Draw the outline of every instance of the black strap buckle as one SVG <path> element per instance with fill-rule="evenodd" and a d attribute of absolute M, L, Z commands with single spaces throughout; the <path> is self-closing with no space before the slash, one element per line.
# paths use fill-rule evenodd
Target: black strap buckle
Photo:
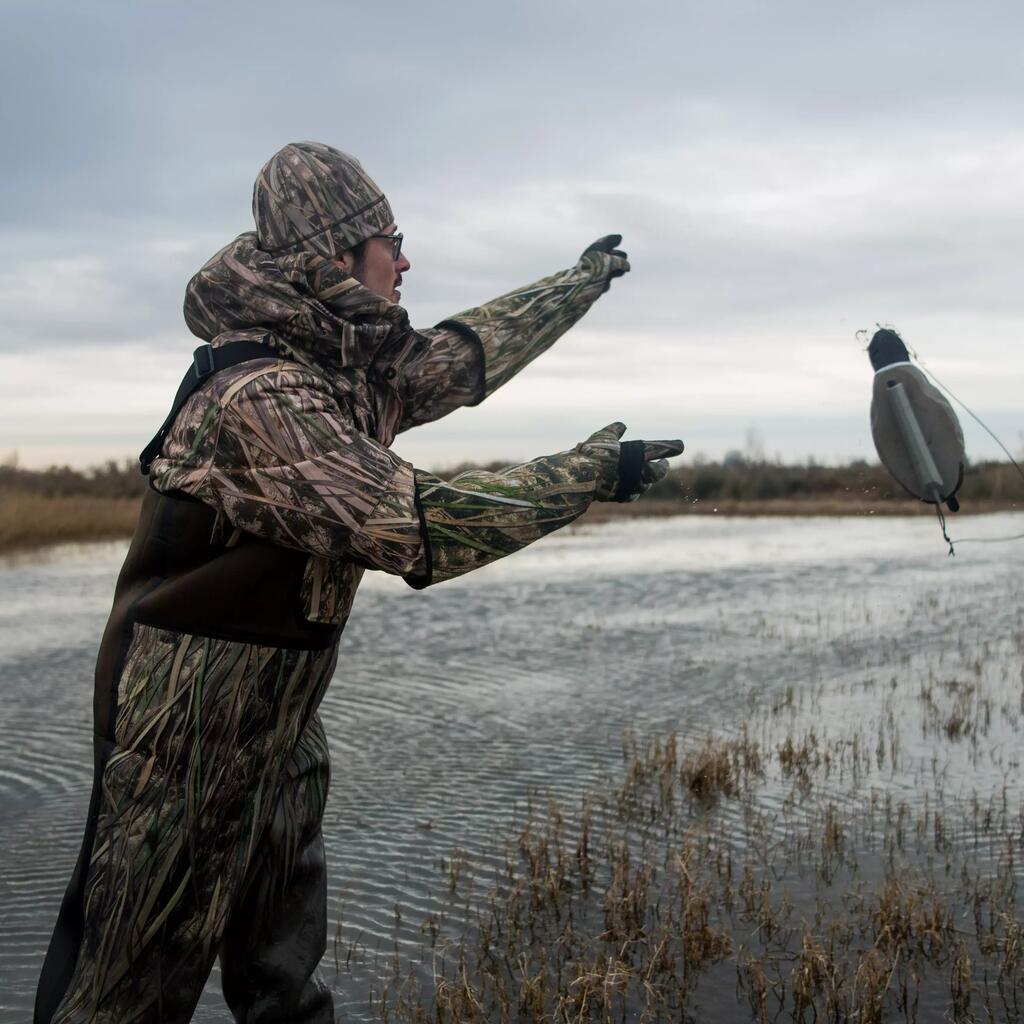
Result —
<path fill-rule="evenodd" d="M 215 366 L 212 346 L 205 344 L 195 348 L 193 359 L 193 370 L 198 380 L 203 380 L 215 371 Z"/>

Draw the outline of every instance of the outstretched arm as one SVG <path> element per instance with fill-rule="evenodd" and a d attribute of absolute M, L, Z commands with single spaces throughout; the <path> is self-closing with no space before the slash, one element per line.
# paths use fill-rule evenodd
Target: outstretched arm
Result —
<path fill-rule="evenodd" d="M 620 235 L 609 235 L 588 247 L 574 266 L 451 317 L 423 334 L 427 344 L 416 362 L 407 370 L 406 413 L 400 430 L 438 418 L 463 405 L 475 405 L 501 387 L 573 326 L 609 286 L 611 279 L 629 271 L 626 254 L 615 247 L 622 241 Z"/>
<path fill-rule="evenodd" d="M 199 392 L 184 409 L 153 467 L 153 483 L 159 490 L 183 490 L 220 509 L 234 526 L 279 545 L 400 575 L 417 588 L 464 574 L 523 547 L 579 517 L 593 500 L 630 500 L 667 472 L 664 458 L 682 451 L 680 442 L 619 442 L 625 426 L 614 423 L 572 449 L 496 473 L 466 472 L 448 481 L 416 469 L 379 443 L 355 431 L 314 376 L 282 366 L 221 395 Z"/>
<path fill-rule="evenodd" d="M 517 550 L 578 518 L 593 501 L 633 501 L 668 472 L 667 458 L 682 453 L 682 441 L 634 442 L 619 443 L 626 426 L 614 422 L 568 451 L 544 457 L 494 473 L 472 470 L 447 481 L 416 470 L 417 500 L 423 523 L 426 563 L 420 574 L 406 576 L 407 583 L 417 588 L 465 574 Z"/>

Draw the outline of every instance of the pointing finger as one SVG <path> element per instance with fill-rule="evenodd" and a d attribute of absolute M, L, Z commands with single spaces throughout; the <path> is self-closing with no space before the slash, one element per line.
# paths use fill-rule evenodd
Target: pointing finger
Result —
<path fill-rule="evenodd" d="M 591 435 L 588 440 L 592 442 L 603 441 L 619 441 L 626 431 L 626 425 L 621 422 L 617 421 L 608 425 Z"/>
<path fill-rule="evenodd" d="M 684 451 L 684 443 L 680 440 L 645 441 L 644 452 L 644 458 L 648 461 L 653 461 L 678 456 Z"/>

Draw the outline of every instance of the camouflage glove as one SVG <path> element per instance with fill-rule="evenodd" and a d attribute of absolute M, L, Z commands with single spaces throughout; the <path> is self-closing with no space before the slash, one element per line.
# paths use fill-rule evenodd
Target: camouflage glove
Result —
<path fill-rule="evenodd" d="M 620 422 L 615 422 L 593 434 L 585 441 L 576 446 L 576 451 L 591 460 L 596 465 L 597 473 L 594 495 L 596 501 L 632 502 L 668 473 L 668 458 L 682 453 L 684 446 L 681 440 L 620 442 L 627 427 Z"/>
<path fill-rule="evenodd" d="M 603 237 L 592 243 L 582 252 L 579 264 L 594 266 L 607 278 L 603 291 L 607 291 L 610 286 L 611 279 L 622 276 L 630 270 L 630 266 L 626 252 L 617 248 L 622 243 L 622 236 L 618 234 L 612 234 Z"/>

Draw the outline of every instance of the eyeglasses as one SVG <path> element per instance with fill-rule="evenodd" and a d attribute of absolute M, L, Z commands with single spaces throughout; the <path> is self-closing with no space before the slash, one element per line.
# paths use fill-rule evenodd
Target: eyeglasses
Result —
<path fill-rule="evenodd" d="M 381 238 L 390 240 L 392 244 L 392 258 L 395 263 L 400 259 L 403 241 L 403 232 L 399 232 L 392 234 L 377 234 L 368 236 L 374 238 Z"/>

